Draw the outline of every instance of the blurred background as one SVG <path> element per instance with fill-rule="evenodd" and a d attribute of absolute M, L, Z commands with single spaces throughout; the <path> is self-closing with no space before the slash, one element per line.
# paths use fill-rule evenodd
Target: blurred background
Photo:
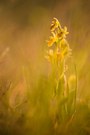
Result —
<path fill-rule="evenodd" d="M 73 52 L 73 58 L 77 67 L 78 81 L 78 92 L 79 96 L 84 96 L 88 97 L 89 94 L 90 96 L 90 71 L 89 73 L 90 67 L 90 44 L 90 26 L 89 28 L 90 22 L 90 1 L 88 0 L 73 0 L 75 1 L 69 0 L 0 0 L 0 76 L 1 84 L 4 80 L 6 84 L 8 80 L 9 81 L 13 81 L 18 80 L 18 84 L 21 79 L 22 70 L 23 66 L 26 66 L 31 65 L 32 69 L 31 73 L 32 72 L 36 74 L 43 72 L 45 65 L 44 56 L 45 46 L 47 46 L 46 41 L 48 38 L 50 34 L 50 25 L 53 17 L 56 17 L 60 22 L 62 26 L 67 26 L 68 28 L 69 33 L 68 37 L 68 41 Z"/>
<path fill-rule="evenodd" d="M 27 132 L 27 135 L 29 134 L 28 128 L 25 132 L 19 130 L 23 122 L 23 118 L 24 120 L 27 119 L 24 127 L 28 127 L 34 131 L 34 127 L 41 129 L 40 131 L 42 135 L 42 130 L 47 128 L 46 127 L 45 123 L 43 128 L 42 124 L 44 122 L 43 119 L 45 119 L 47 124 L 48 119 L 47 114 L 43 109 L 43 105 L 42 101 L 44 102 L 43 96 L 45 92 L 41 91 L 41 87 L 43 90 L 47 89 L 46 82 L 38 87 L 34 94 L 34 98 L 38 99 L 38 95 L 40 96 L 41 106 L 41 113 L 39 103 L 35 102 L 32 96 L 33 105 L 32 103 L 28 105 L 24 106 L 21 105 L 17 112 L 17 105 L 27 102 L 26 96 L 28 92 L 26 92 L 27 86 L 29 90 L 32 88 L 33 90 L 38 84 L 39 86 L 38 78 L 44 74 L 48 74 L 48 69 L 47 62 L 44 57 L 45 55 L 45 50 L 47 46 L 46 40 L 48 40 L 50 33 L 50 25 L 54 16 L 61 22 L 62 27 L 67 26 L 69 33 L 67 37 L 69 43 L 72 50 L 74 64 L 75 64 L 77 69 L 78 83 L 78 98 L 89 101 L 90 106 L 90 0 L 0 0 L 0 110 L 0 133 L 3 135 L 10 135 L 9 129 L 12 128 L 13 134 L 17 134 L 17 132 L 22 134 Z M 36 135 L 37 130 L 31 135 Z M 2 132 L 4 126 L 5 130 L 6 128 L 5 132 Z M 39 125 L 39 120 L 42 123 Z M 45 135 L 48 134 L 45 130 Z M 34 105 L 36 104 L 36 111 Z M 31 108 L 28 112 L 29 106 Z M 90 134 L 90 128 L 88 132 Z M 25 114 L 25 119 L 24 119 L 24 114 Z M 29 91 L 31 93 L 33 91 Z M 79 121 L 79 119 L 76 120 Z M 30 124 L 31 121 L 31 126 Z M 53 134 L 53 129 L 52 132 Z"/>

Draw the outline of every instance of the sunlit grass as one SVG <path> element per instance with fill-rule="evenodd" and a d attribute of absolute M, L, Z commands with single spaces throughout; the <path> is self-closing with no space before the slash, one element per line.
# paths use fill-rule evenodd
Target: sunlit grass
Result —
<path fill-rule="evenodd" d="M 73 54 L 74 50 L 71 50 L 70 46 L 66 38 L 67 33 L 67 27 L 62 28 L 61 24 L 59 22 L 56 18 L 54 18 L 51 25 L 51 32 L 52 36 L 50 38 L 47 43 L 47 47 L 45 55 L 46 60 L 48 66 L 48 62 L 50 64 L 49 66 L 50 70 L 47 69 L 48 75 L 44 73 L 39 73 L 39 77 L 35 72 L 33 73 L 32 65 L 26 64 L 28 65 L 23 65 L 21 68 L 21 77 L 18 81 L 18 77 L 16 80 L 12 81 L 6 78 L 0 80 L 0 134 L 3 135 L 12 135 L 16 134 L 21 135 L 70 135 L 89 135 L 90 133 L 90 110 L 89 97 L 87 100 L 78 98 L 77 93 L 77 78 L 78 74 L 76 70 L 77 65 L 74 64 L 73 59 Z M 2 54 L 1 57 L 3 56 Z M 44 60 L 44 55 L 43 58 Z"/>

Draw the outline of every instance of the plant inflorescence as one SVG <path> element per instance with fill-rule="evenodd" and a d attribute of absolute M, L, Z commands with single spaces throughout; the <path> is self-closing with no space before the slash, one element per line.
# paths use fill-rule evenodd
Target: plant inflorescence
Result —
<path fill-rule="evenodd" d="M 66 38 L 67 34 L 70 34 L 68 33 L 66 25 L 63 29 L 62 27 L 58 20 L 55 18 L 53 18 L 53 20 L 51 24 L 50 31 L 51 31 L 51 35 L 48 41 L 47 42 L 48 47 L 45 58 L 51 63 L 52 71 L 52 81 L 51 83 L 54 95 L 52 99 L 52 103 L 54 100 L 56 107 L 56 112 L 54 112 L 54 123 L 59 123 L 64 120 L 69 118 L 72 117 L 75 112 L 76 108 L 75 103 L 76 105 L 76 89 L 74 84 L 71 88 L 71 86 L 73 82 L 76 83 L 76 75 L 70 74 L 69 78 L 68 76 L 67 78 L 68 65 L 66 63 L 69 57 L 72 57 L 72 51 Z"/>

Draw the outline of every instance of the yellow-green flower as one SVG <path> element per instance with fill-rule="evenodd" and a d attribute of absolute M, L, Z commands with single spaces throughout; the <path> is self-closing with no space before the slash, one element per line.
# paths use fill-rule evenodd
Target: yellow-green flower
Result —
<path fill-rule="evenodd" d="M 67 27 L 65 26 L 63 30 L 62 28 L 58 34 L 58 38 L 61 39 L 67 38 L 66 37 L 66 35 L 70 33 L 67 31 Z"/>
<path fill-rule="evenodd" d="M 71 50 L 68 43 L 66 39 L 62 39 L 60 42 L 59 46 L 63 56 L 66 57 L 71 55 Z"/>
<path fill-rule="evenodd" d="M 55 18 L 54 17 L 50 28 L 51 31 L 55 31 L 56 28 L 61 28 L 59 21 Z"/>
<path fill-rule="evenodd" d="M 66 48 L 64 47 L 69 47 L 69 45 L 66 39 L 62 39 L 59 44 L 59 47 L 62 49 Z"/>
<path fill-rule="evenodd" d="M 59 22 L 55 17 L 52 22 L 51 26 L 50 30 L 51 28 L 51 32 L 52 36 L 50 36 L 49 40 L 47 42 L 49 47 L 51 47 L 54 43 L 58 43 L 58 41 L 66 38 L 66 35 L 70 32 L 67 32 L 67 27 L 66 26 L 63 28 L 61 28 L 61 26 Z"/>
<path fill-rule="evenodd" d="M 54 18 L 51 25 L 51 31 L 52 37 L 51 35 L 48 41 L 47 40 L 48 47 L 52 47 L 55 43 L 55 47 L 52 49 L 50 48 L 48 52 L 46 57 L 48 60 L 52 62 L 53 61 L 55 62 L 53 63 L 58 63 L 58 62 L 63 60 L 67 57 L 70 56 L 71 52 L 71 50 L 68 43 L 66 39 L 66 35 L 70 32 L 67 32 L 67 28 L 66 25 L 63 29 L 61 26 L 59 22 L 56 18 Z"/>
<path fill-rule="evenodd" d="M 56 42 L 58 42 L 58 36 L 53 32 L 52 31 L 52 36 L 50 36 L 50 38 L 47 42 L 49 47 L 50 47 Z"/>

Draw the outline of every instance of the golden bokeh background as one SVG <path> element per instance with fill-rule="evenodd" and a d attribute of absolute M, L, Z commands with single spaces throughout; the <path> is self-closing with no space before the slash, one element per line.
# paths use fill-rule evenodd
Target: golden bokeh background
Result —
<path fill-rule="evenodd" d="M 76 63 L 78 75 L 78 79 L 79 95 L 82 96 L 86 96 L 90 95 L 90 87 L 89 83 L 90 79 L 90 71 L 89 73 L 90 64 L 89 60 L 90 56 L 90 45 L 89 47 L 90 41 L 90 26 L 89 28 L 90 20 L 90 13 L 89 15 L 90 9 L 90 4 L 89 0 L 74 0 L 76 1 L 68 0 L 33 0 L 25 0 L 27 1 L 21 0 L 1 0 L 0 3 L 0 72 L 0 78 L 3 79 L 8 80 L 6 79 L 11 80 L 20 78 L 20 73 L 23 66 L 24 65 L 28 66 L 28 62 L 33 68 L 33 72 L 41 72 L 41 68 L 43 71 L 44 62 L 43 58 L 44 59 L 43 55 L 46 44 L 46 40 L 47 40 L 50 33 L 49 29 L 52 18 L 55 17 L 60 21 L 62 26 L 67 26 L 68 28 L 69 33 L 68 37 L 68 41 L 73 51 L 73 55 L 75 63 Z"/>
<path fill-rule="evenodd" d="M 21 115 L 17 111 L 13 110 L 13 116 L 9 114 L 11 113 L 10 108 L 7 107 L 7 102 L 11 108 L 23 102 L 27 95 L 28 91 L 24 91 L 27 87 L 32 90 L 38 84 L 38 78 L 44 74 L 48 75 L 48 63 L 44 58 L 47 45 L 46 41 L 50 35 L 50 25 L 54 16 L 61 22 L 62 27 L 67 26 L 69 33 L 67 39 L 69 43 L 72 50 L 74 64 L 75 64 L 77 69 L 78 83 L 78 87 L 77 98 L 83 103 L 87 101 L 90 108 L 90 1 L 88 0 L 0 0 L 0 97 L 1 101 L 0 106 L 1 110 L 0 113 L 0 119 L 2 116 L 1 113 L 2 111 L 5 117 L 7 113 L 6 119 L 3 118 L 4 123 L 0 120 L 0 132 L 6 124 L 6 129 L 10 129 L 8 125 L 14 125 L 15 121 Z M 28 120 L 28 116 L 32 118 L 35 110 L 34 105 L 30 104 L 32 109 L 26 113 L 25 119 L 27 116 L 26 128 L 28 124 L 29 126 Z M 42 98 L 43 92 L 36 91 L 36 100 L 39 93 Z M 31 128 L 35 127 L 35 124 L 32 119 L 31 120 Z M 39 110 L 37 112 L 37 116 L 34 120 L 38 121 Z M 7 121 L 11 119 L 12 124 Z M 35 133 L 31 133 L 32 135 L 36 135 L 36 131 Z M 46 131 L 44 135 L 49 135 Z M 20 131 L 16 125 L 17 129 L 17 132 Z M 42 115 L 40 121 L 41 123 L 43 115 Z M 40 126 L 37 123 L 36 127 Z M 38 130 L 37 135 L 40 135 Z M 41 114 L 45 113 L 43 110 Z M 25 109 L 25 105 L 24 108 L 22 106 L 21 108 Z M 88 132 L 90 134 L 90 128 Z M 30 133 L 27 131 L 27 135 Z M 28 82 L 29 86 L 26 85 Z M 10 87 L 9 91 L 7 89 Z M 32 91 L 28 92 L 33 93 Z M 6 93 L 8 96 L 5 96 Z M 76 120 L 79 121 L 79 118 Z M 30 100 L 34 100 L 33 98 Z M 48 119 L 44 118 L 48 121 Z M 52 132 L 53 134 L 53 129 Z"/>

